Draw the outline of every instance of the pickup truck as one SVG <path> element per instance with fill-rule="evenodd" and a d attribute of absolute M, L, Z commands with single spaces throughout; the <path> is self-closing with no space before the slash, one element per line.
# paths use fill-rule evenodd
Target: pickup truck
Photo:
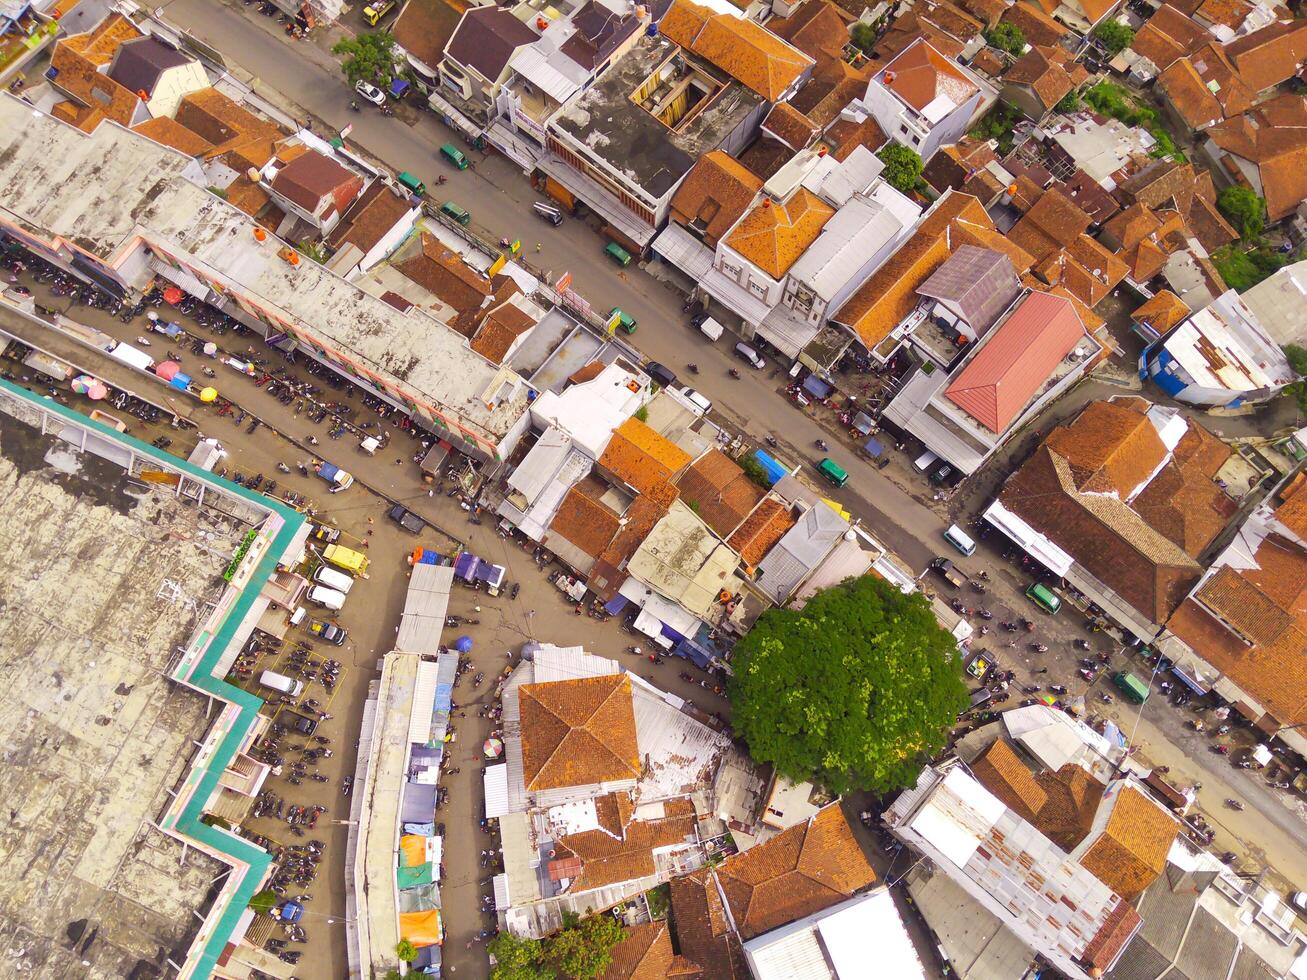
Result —
<path fill-rule="evenodd" d="M 954 588 L 960 589 L 968 582 L 967 577 L 960 573 L 951 561 L 942 557 L 937 557 L 930 563 L 929 568 L 943 578 Z"/>
<path fill-rule="evenodd" d="M 313 472 L 333 486 L 330 492 L 336 492 L 347 489 L 353 484 L 354 478 L 350 473 L 326 461 L 315 463 Z"/>
<path fill-rule="evenodd" d="M 416 534 L 421 532 L 426 525 L 422 518 L 400 505 L 394 505 L 387 511 L 387 516 L 409 532 Z"/>
<path fill-rule="evenodd" d="M 321 639 L 336 645 L 342 645 L 347 637 L 347 631 L 331 623 L 318 620 L 310 620 L 307 628 L 309 633 Z"/>

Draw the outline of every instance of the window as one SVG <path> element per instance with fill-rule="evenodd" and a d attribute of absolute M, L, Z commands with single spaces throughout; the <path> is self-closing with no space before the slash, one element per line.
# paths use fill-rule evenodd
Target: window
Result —
<path fill-rule="evenodd" d="M 749 289 L 754 295 L 765 298 L 767 291 L 766 285 L 758 282 L 757 280 L 750 278 L 749 283 Z"/>
<path fill-rule="evenodd" d="M 919 145 L 920 141 L 919 137 L 915 135 L 911 135 L 911 143 L 915 146 Z"/>
<path fill-rule="evenodd" d="M 742 271 L 742 267 L 731 263 L 723 258 L 720 264 L 721 271 L 729 277 L 738 281 Z"/>

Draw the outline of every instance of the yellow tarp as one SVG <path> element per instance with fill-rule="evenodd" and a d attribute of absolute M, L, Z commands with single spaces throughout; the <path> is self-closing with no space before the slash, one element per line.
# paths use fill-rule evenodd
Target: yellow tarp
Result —
<path fill-rule="evenodd" d="M 434 909 L 428 911 L 400 913 L 400 933 L 401 939 L 407 940 L 417 947 L 436 945 L 440 945 L 442 940 L 439 910 Z"/>

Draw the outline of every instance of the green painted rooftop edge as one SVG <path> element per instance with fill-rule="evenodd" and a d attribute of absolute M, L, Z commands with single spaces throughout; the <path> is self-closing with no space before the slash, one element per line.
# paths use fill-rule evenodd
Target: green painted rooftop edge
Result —
<path fill-rule="evenodd" d="M 175 832 L 205 844 L 236 862 L 251 866 L 224 912 L 195 966 L 193 976 L 204 977 L 211 975 L 240 917 L 272 861 L 269 853 L 231 834 L 201 822 L 203 806 L 266 702 L 210 673 L 266 581 L 274 573 L 277 561 L 306 520 L 304 515 L 274 499 L 251 491 L 50 399 L 35 394 L 0 377 L 0 386 L 48 411 L 128 445 L 141 454 L 177 468 L 206 483 L 222 486 L 223 491 L 242 497 L 283 519 L 283 524 L 245 588 L 241 592 L 189 679 L 194 686 L 240 708 L 240 717 L 213 754 L 198 785 L 176 823 Z"/>

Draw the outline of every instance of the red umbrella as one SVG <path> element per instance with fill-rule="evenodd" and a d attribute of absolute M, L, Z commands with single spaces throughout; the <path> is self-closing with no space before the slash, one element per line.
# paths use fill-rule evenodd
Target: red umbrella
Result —
<path fill-rule="evenodd" d="M 181 366 L 175 361 L 167 360 L 158 364 L 154 369 L 157 376 L 166 381 L 170 381 L 181 371 Z"/>
<path fill-rule="evenodd" d="M 176 305 L 180 303 L 184 296 L 183 291 L 179 288 L 175 286 L 170 286 L 165 289 L 163 295 L 164 300 L 172 305 Z"/>

